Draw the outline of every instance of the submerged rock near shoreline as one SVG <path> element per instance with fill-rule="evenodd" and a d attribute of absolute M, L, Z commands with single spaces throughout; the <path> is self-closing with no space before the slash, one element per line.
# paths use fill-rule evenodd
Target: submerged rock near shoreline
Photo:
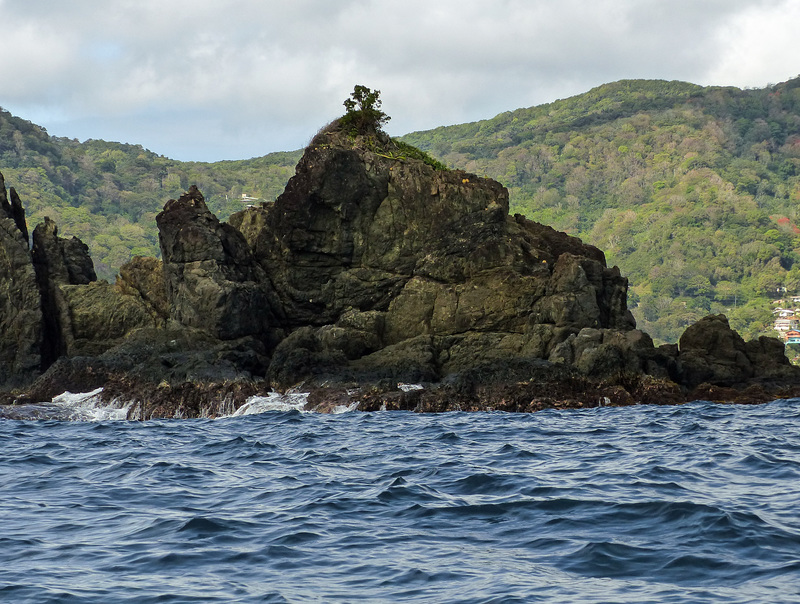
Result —
<path fill-rule="evenodd" d="M 701 393 L 725 393 L 724 400 L 756 401 L 791 394 L 800 384 L 800 369 L 788 364 L 781 342 L 768 338 L 745 343 L 722 316 L 707 317 L 688 329 L 678 345 L 654 347 L 651 337 L 637 329 L 627 306 L 627 282 L 616 267 L 608 267 L 602 250 L 508 211 L 508 192 L 497 182 L 458 170 L 446 170 L 414 155 L 376 128 L 353 132 L 335 123 L 313 138 L 285 191 L 274 203 L 251 207 L 221 223 L 209 210 L 196 186 L 167 204 L 157 218 L 162 260 L 137 258 L 122 268 L 116 284 L 97 283 L 87 250 L 77 239 L 61 240 L 51 220 L 35 227 L 32 254 L 20 222 L 21 203 L 9 204 L 1 187 L 0 248 L 8 259 L 0 284 L 8 293 L 0 327 L 0 350 L 7 401 L 43 400 L 67 389 L 89 391 L 105 385 L 107 398 L 139 399 L 138 417 L 186 417 L 218 414 L 220 399 L 235 408 L 252 394 L 302 385 L 310 392 L 309 404 L 320 410 L 357 402 L 360 409 L 479 410 L 532 411 L 548 407 L 681 402 Z M 426 388 L 402 389 L 397 384 L 424 382 Z"/>

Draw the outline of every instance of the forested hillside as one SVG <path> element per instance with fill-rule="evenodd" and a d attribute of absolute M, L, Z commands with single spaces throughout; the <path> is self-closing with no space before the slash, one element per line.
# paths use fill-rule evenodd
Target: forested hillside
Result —
<path fill-rule="evenodd" d="M 62 235 L 79 237 L 89 245 L 99 276 L 113 281 L 119 267 L 135 255 L 159 256 L 158 233 L 154 219 L 169 198 L 176 198 L 192 184 L 196 184 L 203 192 L 212 211 L 224 218 L 243 207 L 242 194 L 261 200 L 272 200 L 282 191 L 300 156 L 299 152 L 274 154 L 249 160 L 208 163 L 185 163 L 165 158 L 136 145 L 91 140 L 83 143 L 65 138 L 50 137 L 43 128 L 0 110 L 0 170 L 8 185 L 16 188 L 25 206 L 30 230 L 47 215 L 57 222 Z"/>
<path fill-rule="evenodd" d="M 686 326 L 710 312 L 725 312 L 746 336 L 770 332 L 770 302 L 786 289 L 790 294 L 800 290 L 800 215 L 800 78 L 759 90 L 697 86 L 680 82 L 652 81 L 622 81 L 598 87 L 585 94 L 546 105 L 504 113 L 490 120 L 409 134 L 404 139 L 448 164 L 498 179 L 510 189 L 513 211 L 576 235 L 604 250 L 610 264 L 618 264 L 631 283 L 630 303 L 640 327 L 662 341 L 675 341 Z"/>
<path fill-rule="evenodd" d="M 631 283 L 629 302 L 640 326 L 658 340 L 675 342 L 686 326 L 710 312 L 724 312 L 746 337 L 770 332 L 771 301 L 784 292 L 798 293 L 800 285 L 800 78 L 759 90 L 697 86 L 688 83 L 642 80 L 616 82 L 552 104 L 508 112 L 489 120 L 409 134 L 402 139 L 450 165 L 495 178 L 510 188 L 512 210 L 580 237 L 604 250 L 610 264 L 618 264 Z M 88 243 L 100 275 L 112 280 L 119 266 L 135 254 L 158 255 L 157 234 L 154 219 L 167 199 L 179 196 L 190 184 L 198 184 L 213 211 L 223 218 L 242 207 L 242 193 L 264 200 L 274 200 L 292 174 L 301 152 L 271 154 L 257 159 L 206 164 L 174 161 L 134 145 L 53 138 L 39 127 L 0 110 L 0 170 L 21 195 L 31 228 L 48 214 L 66 236 L 77 235 Z"/>

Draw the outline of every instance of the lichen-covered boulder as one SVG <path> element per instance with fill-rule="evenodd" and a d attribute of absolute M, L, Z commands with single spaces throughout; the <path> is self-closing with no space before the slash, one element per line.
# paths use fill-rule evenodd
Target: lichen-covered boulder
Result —
<path fill-rule="evenodd" d="M 753 377 L 762 380 L 792 381 L 800 376 L 800 367 L 791 364 L 785 353 L 785 344 L 776 338 L 762 336 L 756 339 L 745 343 L 745 351 L 753 366 Z"/>
<path fill-rule="evenodd" d="M 730 328 L 727 318 L 723 315 L 710 315 L 688 327 L 679 340 L 679 360 L 681 367 L 681 381 L 691 388 L 703 382 L 726 385 L 744 381 L 753 375 L 752 364 L 746 353 L 745 343 L 739 334 Z"/>

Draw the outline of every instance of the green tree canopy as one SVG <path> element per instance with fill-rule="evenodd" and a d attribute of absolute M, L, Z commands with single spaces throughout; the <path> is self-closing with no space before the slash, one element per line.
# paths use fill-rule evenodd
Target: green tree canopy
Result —
<path fill-rule="evenodd" d="M 380 130 L 391 118 L 380 109 L 382 103 L 379 90 L 373 90 L 362 85 L 356 85 L 349 98 L 343 102 L 346 112 L 341 121 L 344 127 L 352 129 L 358 133 L 367 133 L 373 131 Z"/>

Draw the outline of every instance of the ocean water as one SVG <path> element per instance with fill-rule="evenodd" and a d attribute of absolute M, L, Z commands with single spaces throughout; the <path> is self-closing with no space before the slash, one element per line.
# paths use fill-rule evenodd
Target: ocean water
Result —
<path fill-rule="evenodd" d="M 0 419 L 0 602 L 136 602 L 570 602 L 800 602 L 800 400 L 786 400 L 758 406 L 715 405 L 702 402 L 672 407 L 641 406 L 523 414 L 481 413 L 416 414 L 405 412 L 319 414 L 299 412 L 297 400 L 271 412 L 266 401 L 254 401 L 242 415 L 214 420 L 118 421 L 119 412 L 93 408 L 87 396 L 60 399 L 61 416 L 85 421 Z M 53 417 L 53 408 L 20 410 L 29 417 Z"/>

